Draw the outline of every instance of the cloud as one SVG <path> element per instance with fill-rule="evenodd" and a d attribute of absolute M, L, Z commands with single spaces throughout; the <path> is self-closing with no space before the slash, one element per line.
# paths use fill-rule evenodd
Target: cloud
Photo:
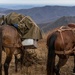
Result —
<path fill-rule="evenodd" d="M 75 0 L 0 0 L 0 3 L 5 4 L 42 4 L 55 5 L 75 5 Z"/>

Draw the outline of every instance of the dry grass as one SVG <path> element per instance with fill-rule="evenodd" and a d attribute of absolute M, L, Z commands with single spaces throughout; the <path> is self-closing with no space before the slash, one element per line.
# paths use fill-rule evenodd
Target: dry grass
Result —
<path fill-rule="evenodd" d="M 44 39 L 43 39 L 38 42 L 38 49 L 32 50 L 28 50 L 29 52 L 36 53 L 38 58 L 42 61 L 40 62 L 42 63 L 38 64 L 37 63 L 29 67 L 27 67 L 23 66 L 22 71 L 19 66 L 18 68 L 18 72 L 16 74 L 15 69 L 14 65 L 15 67 L 14 62 L 14 56 L 13 58 L 10 65 L 9 71 L 9 75 L 46 75 L 46 70 L 47 56 L 47 52 L 46 41 L 46 37 L 44 34 Z M 72 74 L 73 64 L 74 66 L 73 61 L 73 57 L 70 57 L 68 61 L 65 66 L 62 67 L 60 72 L 61 74 L 62 75 L 74 75 Z M 3 63 L 5 58 L 5 54 L 4 51 L 2 57 L 3 55 L 2 59 L 3 58 L 2 64 Z M 56 58 L 56 62 L 57 60 L 59 58 Z M 3 75 L 4 75 L 4 73 L 3 71 Z M 4 71 L 4 69 L 2 70 Z"/>

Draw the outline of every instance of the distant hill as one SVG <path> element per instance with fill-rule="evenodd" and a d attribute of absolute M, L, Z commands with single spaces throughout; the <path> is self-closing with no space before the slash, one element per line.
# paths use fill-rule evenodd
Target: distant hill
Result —
<path fill-rule="evenodd" d="M 63 16 L 75 16 L 75 6 L 71 7 L 67 6 L 44 6 L 42 7 L 36 7 L 29 9 L 24 9 L 14 10 L 10 10 L 2 11 L 2 13 L 7 14 L 11 12 L 17 12 L 22 14 L 31 16 L 35 22 L 39 24 L 44 23 L 46 23 L 54 21 Z"/>
<path fill-rule="evenodd" d="M 0 12 L 4 11 L 3 12 L 10 9 L 4 8 L 0 8 Z"/>
<path fill-rule="evenodd" d="M 13 10 L 24 9 L 29 9 L 35 7 L 40 7 L 45 5 L 37 4 L 0 4 L 0 8 L 13 9 Z"/>
<path fill-rule="evenodd" d="M 57 27 L 59 27 L 63 25 L 65 26 L 70 23 L 75 23 L 75 16 L 64 16 L 58 19 L 54 22 L 52 23 L 48 23 L 44 24 L 44 27 L 41 23 L 42 26 L 41 29 L 45 32 L 47 32 Z M 40 25 L 39 24 L 39 26 L 40 26 Z"/>

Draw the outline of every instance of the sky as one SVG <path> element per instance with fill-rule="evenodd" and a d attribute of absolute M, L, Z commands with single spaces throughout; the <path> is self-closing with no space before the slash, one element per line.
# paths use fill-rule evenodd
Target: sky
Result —
<path fill-rule="evenodd" d="M 68 5 L 73 6 L 75 5 L 75 0 L 0 0 L 0 4 L 37 4 L 50 5 L 67 5 L 70 6 Z"/>

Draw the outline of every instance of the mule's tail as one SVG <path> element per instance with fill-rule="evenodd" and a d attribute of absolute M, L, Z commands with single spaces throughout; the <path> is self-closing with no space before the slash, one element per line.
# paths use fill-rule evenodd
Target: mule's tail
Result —
<path fill-rule="evenodd" d="M 0 75 L 2 75 L 2 61 L 1 63 L 2 59 L 2 27 L 0 27 Z"/>
<path fill-rule="evenodd" d="M 47 66 L 47 75 L 54 75 L 54 71 L 55 63 L 55 46 L 54 48 L 55 41 L 57 37 L 57 36 L 56 32 L 52 34 L 48 40 L 49 44 L 48 45 L 48 53 Z"/>

